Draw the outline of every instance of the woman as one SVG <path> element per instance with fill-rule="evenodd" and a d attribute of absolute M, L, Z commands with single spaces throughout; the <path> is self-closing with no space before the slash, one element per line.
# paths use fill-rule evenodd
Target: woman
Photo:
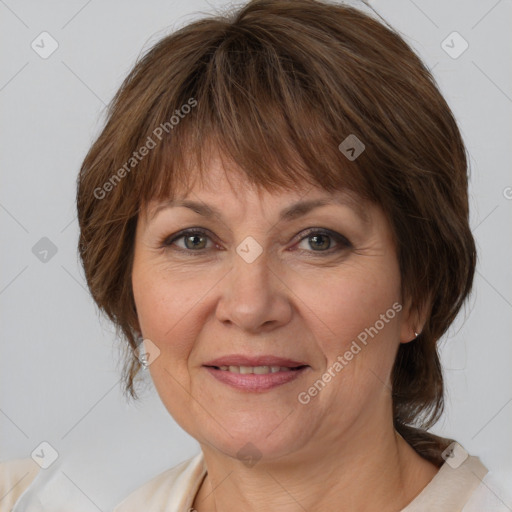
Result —
<path fill-rule="evenodd" d="M 468 223 L 467 170 L 465 147 L 452 114 L 426 67 L 396 32 L 358 10 L 345 6 L 306 0 L 285 1 L 255 0 L 228 16 L 213 17 L 192 23 L 157 43 L 134 68 L 113 100 L 106 126 L 85 159 L 79 176 L 77 197 L 81 256 L 90 291 L 98 305 L 121 330 L 130 348 L 125 372 L 126 390 L 134 397 L 138 371 L 147 369 L 168 412 L 200 444 L 202 453 L 139 487 L 115 511 L 345 510 L 384 511 L 510 510 L 487 488 L 487 468 L 455 441 L 428 433 L 443 409 L 443 380 L 436 346 L 470 293 L 475 269 L 475 245 Z"/>
<path fill-rule="evenodd" d="M 342 505 L 350 510 L 481 510 L 486 468 L 459 445 L 426 432 L 443 410 L 443 382 L 436 346 L 470 292 L 475 265 L 475 245 L 468 224 L 467 165 L 464 145 L 453 116 L 426 67 L 393 30 L 351 7 L 301 0 L 251 2 L 230 16 L 205 19 L 189 25 L 160 41 L 135 67 L 113 101 L 106 127 L 87 155 L 79 176 L 78 201 L 82 258 L 89 286 L 97 303 L 120 328 L 133 350 L 125 372 L 127 390 L 135 396 L 134 381 L 142 363 L 148 368 L 161 399 L 174 419 L 201 444 L 201 454 L 137 490 L 116 510 L 232 510 L 233 502 L 249 510 L 336 510 Z"/>

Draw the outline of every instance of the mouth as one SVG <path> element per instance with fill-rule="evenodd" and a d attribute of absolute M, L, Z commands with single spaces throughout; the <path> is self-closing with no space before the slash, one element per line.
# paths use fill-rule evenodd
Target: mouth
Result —
<path fill-rule="evenodd" d="M 251 358 L 234 355 L 211 361 L 202 366 L 217 380 L 225 384 L 242 391 L 255 392 L 263 392 L 288 383 L 296 379 L 311 367 L 306 364 L 298 361 L 270 356 L 266 356 L 255 358 Z"/>
<path fill-rule="evenodd" d="M 271 373 L 273 374 L 283 372 L 297 371 L 307 367 L 307 365 L 303 365 L 294 367 L 278 366 L 247 366 L 224 365 L 220 366 L 206 366 L 217 370 L 229 372 L 239 374 L 250 374 L 263 375 Z"/>

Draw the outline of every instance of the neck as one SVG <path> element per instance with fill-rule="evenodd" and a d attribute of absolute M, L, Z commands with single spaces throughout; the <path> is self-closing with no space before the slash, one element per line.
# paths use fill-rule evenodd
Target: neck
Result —
<path fill-rule="evenodd" d="M 307 453 L 295 454 L 272 461 L 261 460 L 252 467 L 247 467 L 239 460 L 228 457 L 207 446 L 201 444 L 208 473 L 194 501 L 193 508 L 199 512 L 224 512 L 233 510 L 233 505 L 248 512 L 266 511 L 279 508 L 282 512 L 302 510 L 336 510 L 342 505 L 355 512 L 397 512 L 411 502 L 432 479 L 439 470 L 436 466 L 418 455 L 393 428 L 391 423 L 388 429 L 366 427 L 355 430 L 356 434 L 349 436 L 350 442 L 331 443 L 320 452 L 317 445 Z"/>

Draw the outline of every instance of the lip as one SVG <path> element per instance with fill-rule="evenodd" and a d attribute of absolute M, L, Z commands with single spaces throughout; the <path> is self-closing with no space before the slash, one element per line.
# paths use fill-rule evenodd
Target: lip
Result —
<path fill-rule="evenodd" d="M 270 355 L 252 356 L 248 356 L 240 354 L 234 354 L 223 356 L 207 362 L 203 366 L 215 379 L 238 390 L 250 392 L 264 392 L 290 382 L 301 376 L 304 372 L 311 368 L 306 363 L 297 360 Z M 276 366 L 288 368 L 297 368 L 299 369 L 263 374 L 241 374 L 219 369 L 222 366 Z"/>
<path fill-rule="evenodd" d="M 276 366 L 292 368 L 302 366 L 308 366 L 307 363 L 301 361 L 269 355 L 253 356 L 249 356 L 238 354 L 231 354 L 214 359 L 203 364 L 203 366 L 209 366 L 207 367 L 216 366 L 218 367 L 223 366 Z"/>
<path fill-rule="evenodd" d="M 296 370 L 281 371 L 276 373 L 260 374 L 241 374 L 223 370 L 209 366 L 205 366 L 205 369 L 215 378 L 219 381 L 232 387 L 242 391 L 253 392 L 264 392 L 272 389 L 292 381 L 301 376 L 310 367 L 306 366 Z"/>

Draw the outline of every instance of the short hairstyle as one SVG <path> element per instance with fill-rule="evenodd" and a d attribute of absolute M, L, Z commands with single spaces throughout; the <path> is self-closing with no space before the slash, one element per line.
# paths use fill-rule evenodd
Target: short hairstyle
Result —
<path fill-rule="evenodd" d="M 426 432 L 439 418 L 443 409 L 443 378 L 436 344 L 457 315 L 472 286 L 476 260 L 475 244 L 468 222 L 468 185 L 466 149 L 453 115 L 429 70 L 395 29 L 354 7 L 315 0 L 253 0 L 231 12 L 216 14 L 187 25 L 160 40 L 138 60 L 110 104 L 105 127 L 86 155 L 78 177 L 77 204 L 80 233 L 79 251 L 89 288 L 98 307 L 113 321 L 127 342 L 127 359 L 123 375 L 126 391 L 135 399 L 134 379 L 141 365 L 136 356 L 138 322 L 131 281 L 135 229 L 139 213 L 150 200 L 173 197 L 177 190 L 191 186 L 192 177 L 206 179 L 209 158 L 215 150 L 243 174 L 247 183 L 269 191 L 292 189 L 298 184 L 318 185 L 327 191 L 350 190 L 381 206 L 392 227 L 400 270 L 403 296 L 419 311 L 426 311 L 427 320 L 417 340 L 400 345 L 392 373 L 393 414 L 395 427 L 420 454 L 440 466 L 440 451 L 450 441 Z M 365 146 L 357 159 L 339 149 L 341 142 L 355 135 Z"/>

